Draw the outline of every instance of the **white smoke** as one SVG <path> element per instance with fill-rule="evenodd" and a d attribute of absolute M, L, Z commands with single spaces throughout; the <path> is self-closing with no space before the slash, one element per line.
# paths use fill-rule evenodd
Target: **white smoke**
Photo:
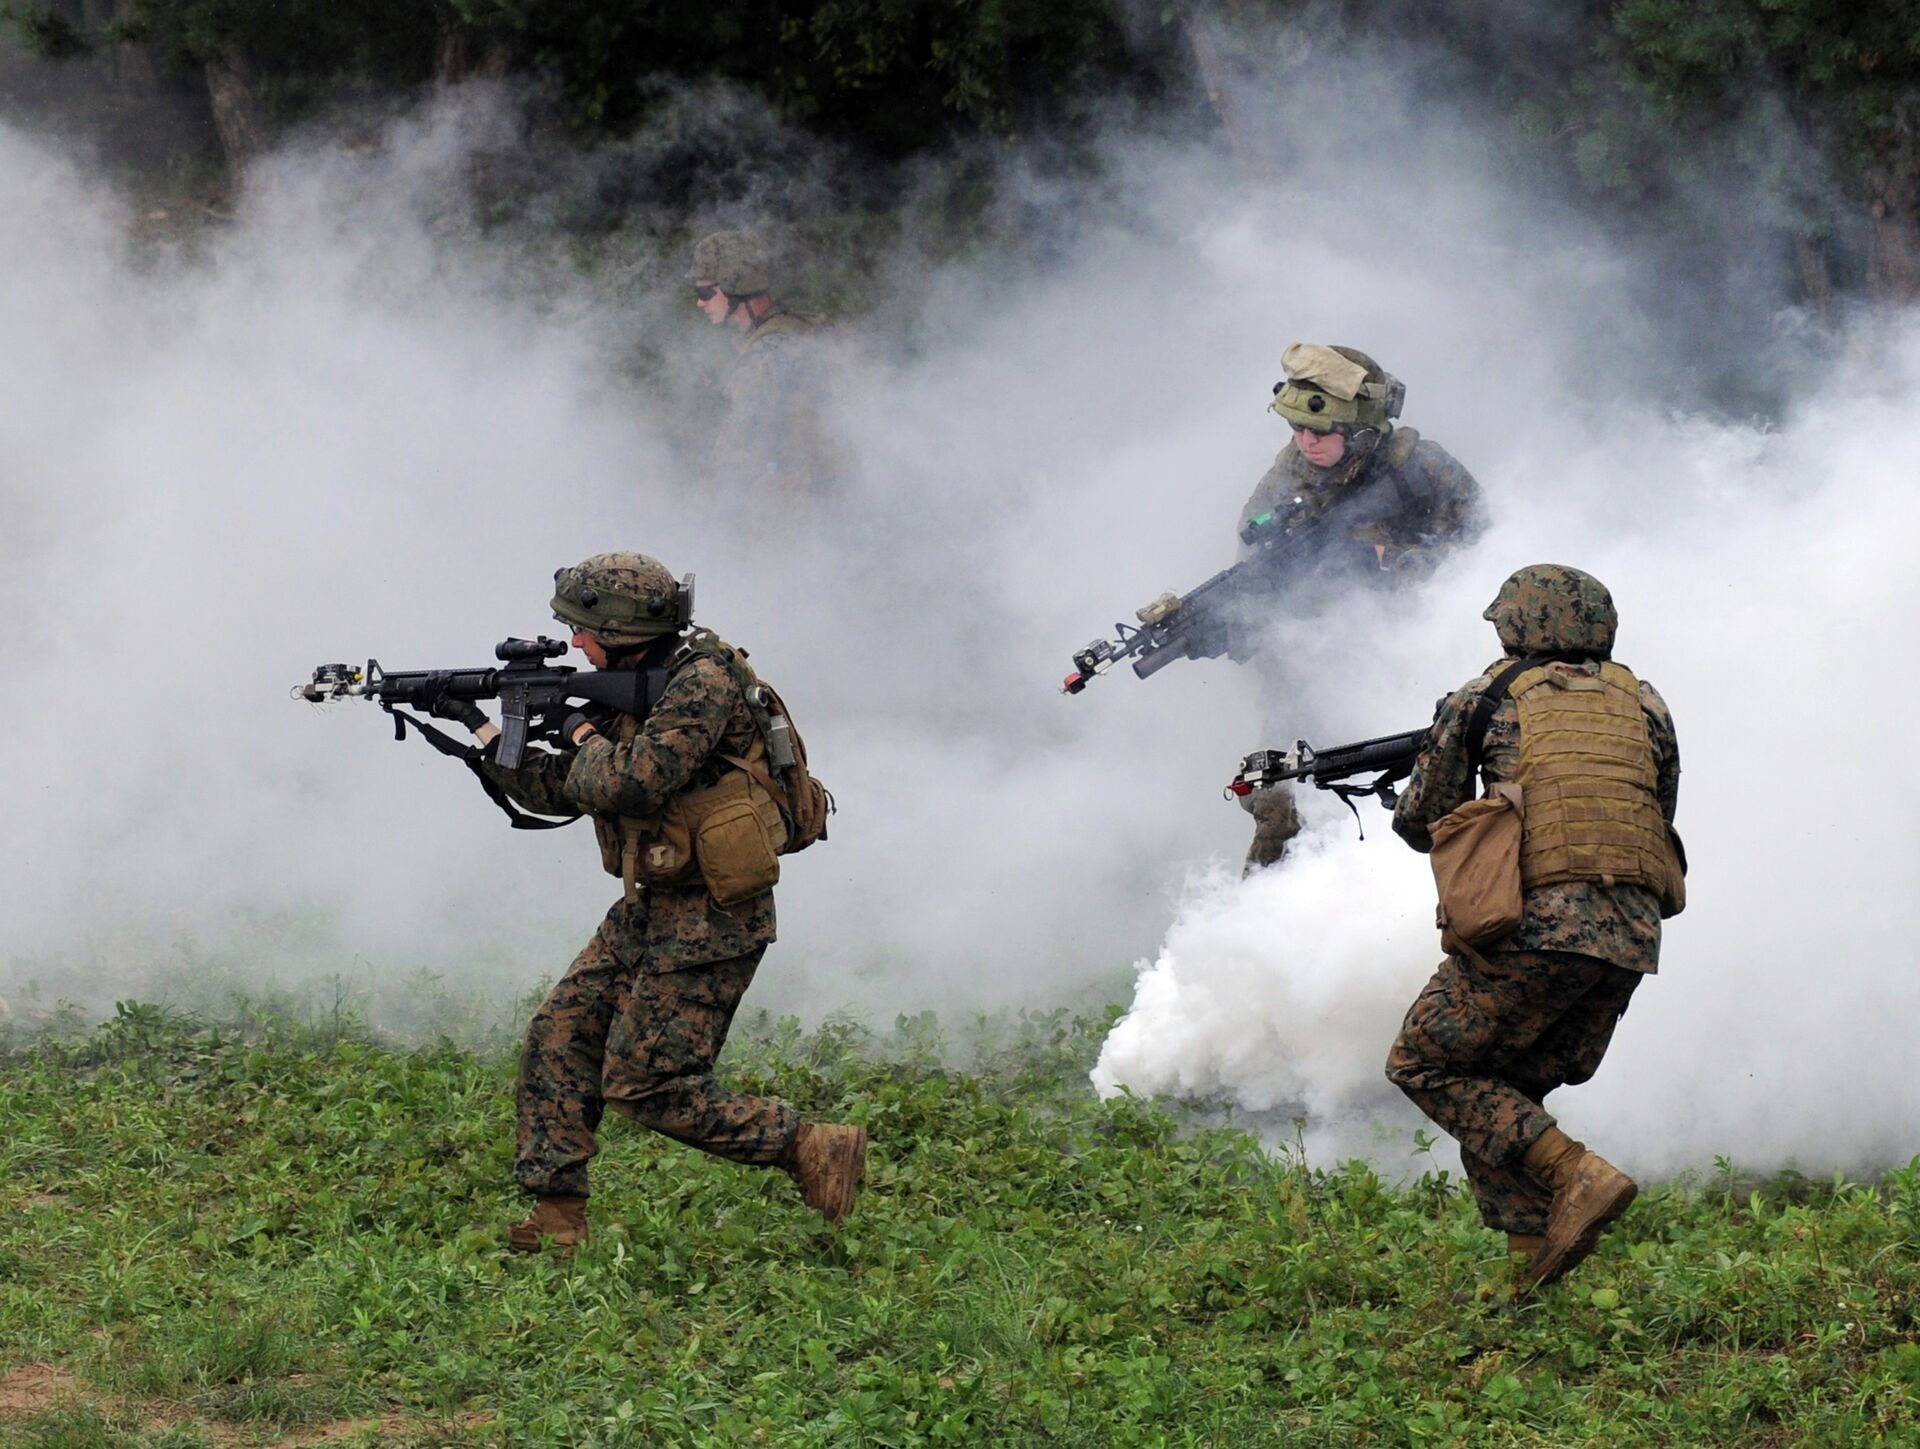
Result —
<path fill-rule="evenodd" d="M 1804 405 L 1772 431 L 1698 421 L 1651 319 L 1620 303 L 1635 260 L 1434 147 L 1397 170 L 1391 147 L 1253 185 L 1222 156 L 1166 144 L 1115 142 L 1133 204 L 1118 215 L 1033 183 L 1031 254 L 915 270 L 865 331 L 842 419 L 861 464 L 851 495 L 816 516 L 706 492 L 674 447 L 725 344 L 692 311 L 608 298 L 605 283 L 493 247 L 441 204 L 474 147 L 512 145 L 495 109 L 453 96 L 351 149 L 315 142 L 268 159 L 203 255 L 150 260 L 127 253 L 122 202 L 39 144 L 0 129 L 0 554 L 8 635 L 36 661 L 6 723 L 7 974 L 90 999 L 209 957 L 270 982 L 294 971 L 438 972 L 518 991 L 559 971 L 614 892 L 580 831 L 511 836 L 460 769 L 388 734 L 372 709 L 308 710 L 285 697 L 317 662 L 378 656 L 391 668 L 484 662 L 495 639 L 544 628 L 550 570 L 606 547 L 641 547 L 700 577 L 700 614 L 781 685 L 842 808 L 829 843 L 788 862 L 780 938 L 750 1001 L 810 1015 L 1083 1000 L 1164 939 L 1101 1063 L 1101 1081 L 1352 1123 L 1394 1114 L 1378 1072 L 1400 1012 L 1435 959 L 1424 868 L 1373 813 L 1363 845 L 1339 806 L 1313 800 L 1314 834 L 1293 865 L 1241 885 L 1231 877 L 1250 827 L 1218 790 L 1248 748 L 1407 729 L 1497 651 L 1478 611 L 1513 566 L 1550 558 L 1597 572 L 1621 603 L 1620 657 L 1664 689 L 1681 729 L 1693 903 L 1568 1126 L 1632 1139 L 1619 1157 L 1655 1168 L 1733 1155 L 1824 1163 L 1896 1151 L 1915 1093 L 1897 1080 L 1910 988 L 1893 889 L 1914 867 L 1900 627 L 1914 617 L 1906 437 L 1920 348 L 1904 318 L 1861 330 L 1854 357 L 1803 376 Z M 1482 478 L 1499 527 L 1412 600 L 1364 596 L 1333 615 L 1277 623 L 1278 666 L 1181 663 L 1143 684 L 1122 669 L 1071 701 L 1054 692 L 1071 650 L 1166 586 L 1186 587 L 1231 560 L 1236 511 L 1284 436 L 1265 406 L 1281 348 L 1295 338 L 1362 344 L 1409 384 L 1407 415 Z M 612 367 L 641 324 L 649 352 L 687 360 L 685 379 L 650 393 Z"/>
<path fill-rule="evenodd" d="M 1777 432 L 1720 427 L 1623 408 L 1615 415 L 1616 463 L 1600 448 L 1572 447 L 1555 472 L 1564 493 L 1515 510 L 1475 556 L 1486 561 L 1472 596 L 1449 590 L 1450 648 L 1389 649 L 1440 692 L 1476 672 L 1499 651 L 1477 612 L 1508 562 L 1573 561 L 1608 581 L 1622 610 L 1618 656 L 1660 687 L 1676 712 L 1683 769 L 1679 824 L 1692 856 L 1687 913 L 1668 923 L 1660 973 L 1642 985 L 1597 1079 L 1549 1104 L 1621 1161 L 1654 1172 L 1701 1165 L 1721 1153 L 1747 1163 L 1854 1169 L 1910 1156 L 1920 1085 L 1899 1067 L 1919 998 L 1900 903 L 1920 857 L 1911 824 L 1920 789 L 1903 744 L 1912 695 L 1903 637 L 1920 617 L 1920 583 L 1905 557 L 1916 511 L 1903 424 L 1920 392 L 1920 326 L 1901 318 L 1811 385 Z M 1362 1125 L 1420 1122 L 1380 1078 L 1387 1044 L 1437 957 L 1430 876 L 1379 820 L 1364 846 L 1327 822 L 1298 859 L 1244 882 L 1207 875 L 1192 886 L 1156 959 L 1142 962 L 1132 1009 L 1111 1034 L 1094 1077 L 1100 1088 L 1199 1095 L 1254 1110 L 1304 1110 L 1311 1148 L 1336 1153 L 1366 1146 Z M 1375 720 L 1377 734 L 1419 723 L 1412 711 Z"/>

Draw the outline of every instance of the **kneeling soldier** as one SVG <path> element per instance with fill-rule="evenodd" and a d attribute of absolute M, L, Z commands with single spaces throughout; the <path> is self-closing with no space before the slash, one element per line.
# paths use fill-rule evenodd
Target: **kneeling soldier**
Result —
<path fill-rule="evenodd" d="M 1460 1144 L 1464 1168 L 1486 1225 L 1509 1234 L 1510 1250 L 1525 1257 L 1524 1287 L 1552 1281 L 1580 1262 L 1638 1192 L 1631 1178 L 1562 1132 L 1542 1103 L 1551 1090 L 1590 1080 L 1637 985 L 1657 968 L 1662 920 L 1684 906 L 1683 864 L 1672 828 L 1680 764 L 1673 721 L 1659 693 L 1610 658 L 1618 619 L 1606 587 L 1578 569 L 1538 564 L 1512 574 L 1483 616 L 1494 624 L 1506 656 L 1444 700 L 1394 815 L 1394 829 L 1418 851 L 1432 849 L 1432 828 L 1475 795 L 1476 773 L 1489 785 L 1518 782 L 1524 819 L 1519 855 L 1522 912 L 1518 927 L 1483 950 L 1455 948 L 1413 1004 L 1388 1058 L 1387 1076 Z"/>
<path fill-rule="evenodd" d="M 776 931 L 770 872 L 754 876 L 756 851 L 767 865 L 788 844 L 767 764 L 790 748 L 784 715 L 769 716 L 768 698 L 740 652 L 690 625 L 690 598 L 661 563 L 643 554 L 600 554 L 556 573 L 555 616 L 573 630 L 572 642 L 595 668 L 660 670 L 665 684 L 645 718 L 580 710 L 561 722 L 559 753 L 534 750 L 512 771 L 483 756 L 484 774 L 525 808 L 550 816 L 584 812 L 593 818 L 605 869 L 623 879 L 624 893 L 532 1019 L 518 1075 L 516 1179 L 537 1205 L 509 1234 L 513 1248 L 535 1251 L 546 1238 L 563 1251 L 587 1239 L 588 1162 L 596 1151 L 595 1131 L 607 1106 L 668 1137 L 732 1161 L 787 1170 L 809 1205 L 835 1224 L 850 1211 L 868 1146 L 863 1127 L 805 1122 L 783 1102 L 738 1094 L 721 1086 L 712 1072 L 735 1011 Z M 498 732 L 475 705 L 440 710 L 470 726 L 484 746 Z M 739 848 L 726 858 L 729 831 Z"/>

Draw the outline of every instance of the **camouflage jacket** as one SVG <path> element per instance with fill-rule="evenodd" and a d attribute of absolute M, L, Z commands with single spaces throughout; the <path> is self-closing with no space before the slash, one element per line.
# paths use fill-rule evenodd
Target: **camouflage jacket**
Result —
<path fill-rule="evenodd" d="M 1521 927 L 1495 944 L 1499 950 L 1555 950 L 1581 953 L 1638 972 L 1653 972 L 1657 967 L 1661 936 L 1660 902 L 1653 891 L 1635 885 L 1604 886 L 1597 882 L 1568 882 L 1529 890 Z M 1431 848 L 1430 827 L 1477 794 L 1465 746 L 1465 730 L 1473 708 L 1499 668 L 1512 661 L 1505 657 L 1445 698 L 1394 812 L 1393 827 L 1414 848 L 1424 853 Z M 1676 733 L 1668 707 L 1652 685 L 1640 682 L 1640 697 L 1657 768 L 1657 797 L 1661 813 L 1671 825 L 1676 811 L 1680 769 Z M 1484 743 L 1484 778 L 1490 783 L 1516 778 L 1520 746 L 1517 704 L 1505 697 L 1491 716 Z M 1574 666 L 1597 674 L 1597 664 Z"/>
<path fill-rule="evenodd" d="M 554 752 L 531 750 L 518 770 L 508 771 L 483 758 L 482 769 L 523 807 L 546 815 L 580 810 L 603 818 L 657 815 L 674 795 L 718 783 L 724 768 L 722 754 L 746 755 L 756 734 L 754 722 L 735 676 L 718 660 L 698 654 L 674 669 L 662 697 L 629 744 L 619 744 L 606 733 L 591 734 L 582 746 Z M 776 938 L 772 891 L 725 909 L 716 903 L 697 874 L 688 881 L 645 888 L 647 969 L 659 973 L 747 954 Z"/>
<path fill-rule="evenodd" d="M 1469 472 L 1439 445 L 1405 428 L 1395 430 L 1356 468 L 1344 462 L 1331 468 L 1315 468 L 1290 441 L 1257 484 L 1239 518 L 1240 530 L 1254 517 L 1271 512 L 1282 518 L 1289 532 L 1322 511 L 1349 488 L 1385 474 L 1390 483 L 1381 516 L 1352 530 L 1354 563 L 1362 571 L 1408 579 L 1429 574 L 1446 552 L 1475 540 L 1486 522 L 1478 483 Z"/>
<path fill-rule="evenodd" d="M 838 449 L 831 443 L 823 414 L 830 393 L 827 343 L 813 323 L 780 310 L 759 320 L 741 341 L 739 354 L 723 386 L 724 412 L 712 445 L 708 469 L 713 480 L 802 491 L 827 486 L 844 471 Z"/>

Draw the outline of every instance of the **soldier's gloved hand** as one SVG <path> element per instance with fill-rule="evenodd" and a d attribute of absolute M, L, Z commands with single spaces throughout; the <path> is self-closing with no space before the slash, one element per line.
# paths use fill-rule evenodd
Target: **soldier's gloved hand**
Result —
<path fill-rule="evenodd" d="M 429 712 L 432 717 L 453 721 L 471 730 L 476 730 L 489 721 L 483 709 L 475 701 L 448 697 L 443 695 L 431 705 Z"/>
<path fill-rule="evenodd" d="M 575 737 L 583 727 L 590 727 L 595 731 L 603 734 L 608 732 L 615 712 L 602 704 L 586 703 L 568 713 L 560 725 L 560 739 L 563 744 L 576 744 Z"/>

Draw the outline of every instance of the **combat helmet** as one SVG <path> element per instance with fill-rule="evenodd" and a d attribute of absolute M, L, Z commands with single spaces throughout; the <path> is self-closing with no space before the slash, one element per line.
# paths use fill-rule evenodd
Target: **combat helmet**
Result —
<path fill-rule="evenodd" d="M 771 284 L 761 245 L 752 233 L 736 229 L 710 233 L 695 244 L 688 280 L 695 283 L 713 283 L 732 300 L 767 292 Z"/>
<path fill-rule="evenodd" d="M 691 573 L 677 583 L 665 565 L 651 557 L 637 552 L 621 551 L 596 554 L 573 566 L 555 570 L 555 593 L 550 605 L 556 619 L 572 628 L 583 630 L 610 644 L 640 644 L 684 631 L 691 623 L 694 581 Z"/>
<path fill-rule="evenodd" d="M 1370 356 L 1354 348 L 1294 342 L 1281 357 L 1285 378 L 1276 384 L 1270 410 L 1292 425 L 1323 431 L 1338 430 L 1350 436 L 1366 432 L 1385 434 L 1404 403 L 1405 385 L 1382 369 Z"/>
<path fill-rule="evenodd" d="M 1518 569 L 1504 583 L 1481 617 L 1493 623 L 1501 643 L 1509 656 L 1520 657 L 1552 653 L 1576 653 L 1599 659 L 1610 659 L 1617 627 L 1617 613 L 1609 591 L 1599 580 L 1581 570 L 1565 565 L 1537 564 Z"/>

